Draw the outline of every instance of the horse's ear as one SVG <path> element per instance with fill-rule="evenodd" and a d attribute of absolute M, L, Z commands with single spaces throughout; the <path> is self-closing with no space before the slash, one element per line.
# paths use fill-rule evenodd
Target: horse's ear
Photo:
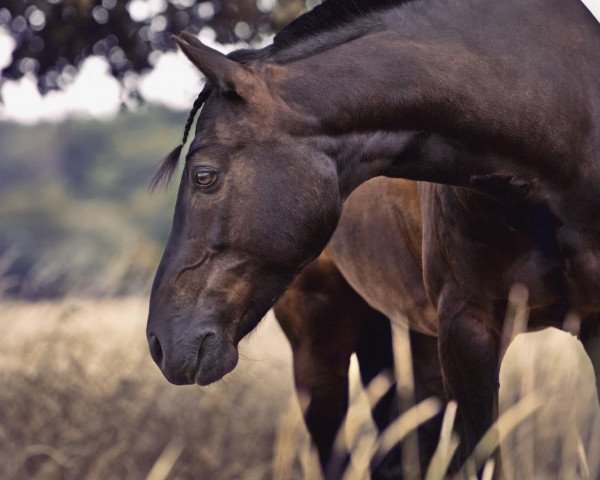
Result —
<path fill-rule="evenodd" d="M 241 95 L 245 85 L 251 81 L 252 75 L 251 71 L 242 65 L 230 59 L 220 52 L 205 45 L 198 39 L 194 36 L 184 31 L 180 36 L 172 36 L 173 40 L 177 43 L 183 52 L 188 58 L 206 77 L 208 82 L 212 87 L 222 91 L 234 91 Z"/>

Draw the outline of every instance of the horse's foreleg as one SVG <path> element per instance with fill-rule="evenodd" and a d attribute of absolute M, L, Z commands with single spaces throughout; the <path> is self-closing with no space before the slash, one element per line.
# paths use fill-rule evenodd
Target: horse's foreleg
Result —
<path fill-rule="evenodd" d="M 459 459 L 461 463 L 466 460 L 478 442 L 496 419 L 497 413 L 499 332 L 494 327 L 494 322 L 491 316 L 452 297 L 451 303 L 442 301 L 438 313 L 440 325 L 439 336 L 439 349 L 444 381 L 449 397 L 455 399 L 458 405 L 457 419 L 460 436 Z"/>
<path fill-rule="evenodd" d="M 388 318 L 373 309 L 364 319 L 356 351 L 362 384 L 366 387 L 380 374 L 386 372 L 393 378 L 394 362 L 391 327 Z M 372 408 L 371 414 L 377 429 L 381 432 L 398 416 L 397 401 L 395 394 L 395 386 L 391 386 L 389 390 L 379 398 Z"/>
<path fill-rule="evenodd" d="M 374 310 L 365 320 L 356 351 L 363 384 L 366 386 L 380 373 L 387 370 L 391 373 L 394 367 L 394 362 L 391 327 L 388 319 Z M 439 359 L 437 338 L 411 331 L 410 337 L 415 389 L 415 401 L 418 403 L 430 397 L 436 397 L 445 402 L 445 394 Z M 440 415 L 419 427 L 418 432 L 420 467 L 422 472 L 426 471 L 439 440 L 442 416 Z M 395 384 L 378 401 L 373 407 L 372 412 L 374 421 L 379 431 L 383 432 L 399 414 L 398 401 Z M 388 455 L 379 468 L 372 472 L 372 478 L 398 478 L 401 474 L 401 450 L 398 445 Z"/>
<path fill-rule="evenodd" d="M 330 469 L 332 450 L 338 431 L 346 415 L 348 407 L 348 374 L 350 358 L 356 347 L 360 332 L 361 320 L 368 306 L 348 285 L 335 266 L 325 254 L 304 269 L 274 307 L 277 318 L 292 347 L 295 384 L 306 425 L 317 451 L 324 471 Z"/>
<path fill-rule="evenodd" d="M 394 371 L 394 358 L 392 332 L 389 319 L 373 309 L 364 319 L 362 328 L 356 351 L 362 382 L 366 388 L 380 373 L 388 373 L 393 379 Z M 395 382 L 394 381 L 384 393 L 371 406 L 371 415 L 379 433 L 384 432 L 391 422 L 399 416 L 399 408 Z M 403 474 L 402 469 L 402 453 L 400 445 L 396 445 L 392 450 L 371 469 L 371 480 L 401 479 Z"/>
<path fill-rule="evenodd" d="M 332 330 L 332 324 L 336 325 L 340 318 L 324 315 L 333 313 L 302 295 L 302 302 L 285 302 L 286 296 L 276 309 L 276 316 L 292 347 L 295 387 L 307 429 L 318 453 L 320 462 L 324 472 L 328 471 L 332 459 L 342 467 L 346 459 L 332 458 L 334 442 L 347 412 L 349 397 L 349 381 L 348 377 L 350 361 L 358 334 L 358 323 L 349 318 L 346 325 L 342 324 Z M 346 457 L 346 452 L 337 452 L 342 457 Z M 339 337 L 331 336 L 336 329 Z M 312 304 L 313 308 L 305 308 Z"/>
<path fill-rule="evenodd" d="M 430 397 L 436 397 L 445 404 L 446 398 L 438 352 L 438 342 L 437 338 L 411 331 L 410 335 L 415 387 L 415 402 L 418 403 Z M 442 413 L 422 425 L 418 428 L 419 450 L 421 465 L 421 472 L 426 472 L 438 442 L 441 428 Z"/>
<path fill-rule="evenodd" d="M 334 454 L 345 456 L 345 452 L 333 452 L 334 442 L 348 410 L 349 392 L 348 372 L 351 352 L 334 360 L 309 347 L 294 350 L 294 371 L 295 383 L 305 422 L 314 444 L 317 449 L 323 470 L 327 472 L 333 459 L 335 463 L 344 459 L 333 458 Z"/>

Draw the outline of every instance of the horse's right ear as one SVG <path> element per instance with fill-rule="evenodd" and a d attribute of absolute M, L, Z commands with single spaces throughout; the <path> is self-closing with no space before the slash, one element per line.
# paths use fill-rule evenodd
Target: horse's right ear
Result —
<path fill-rule="evenodd" d="M 220 91 L 234 91 L 241 95 L 245 86 L 251 82 L 253 74 L 248 68 L 230 59 L 220 52 L 205 45 L 198 39 L 194 36 L 184 31 L 180 36 L 172 36 L 173 40 L 177 43 L 183 52 L 198 69 L 205 75 L 210 86 Z"/>

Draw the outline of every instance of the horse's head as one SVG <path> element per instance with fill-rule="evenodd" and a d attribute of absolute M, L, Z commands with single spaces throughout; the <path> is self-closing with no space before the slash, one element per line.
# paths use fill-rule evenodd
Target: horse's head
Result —
<path fill-rule="evenodd" d="M 281 67 L 260 63 L 242 65 L 203 45 L 192 36 L 176 39 L 186 54 L 206 76 L 210 91 L 198 119 L 196 133 L 187 157 L 179 190 L 171 234 L 156 275 L 152 291 L 147 333 L 152 356 L 168 380 L 177 384 L 197 383 L 203 385 L 216 381 L 234 368 L 238 360 L 237 343 L 253 329 L 300 269 L 321 252 L 335 228 L 341 205 L 337 173 L 334 162 L 302 137 L 295 114 L 280 97 L 277 88 L 278 78 L 285 74 Z"/>

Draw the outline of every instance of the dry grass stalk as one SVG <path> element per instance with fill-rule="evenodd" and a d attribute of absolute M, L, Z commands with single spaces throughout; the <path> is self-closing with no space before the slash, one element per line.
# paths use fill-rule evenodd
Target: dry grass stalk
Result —
<path fill-rule="evenodd" d="M 232 478 L 255 479 L 319 479 L 319 469 L 293 391 L 289 348 L 270 315 L 249 344 L 243 344 L 245 356 L 259 360 L 243 361 L 233 379 L 207 389 L 170 387 L 150 360 L 144 338 L 147 298 L 84 300 L 73 298 L 62 301 L 31 304 L 4 301 L 1 305 L 3 334 L 0 343 L 0 478 L 59 480 L 144 478 L 228 480 Z M 499 443 L 514 464 L 514 448 L 521 453 L 548 440 L 574 448 L 557 456 L 559 467 L 555 477 L 539 477 L 539 472 L 549 471 L 531 451 L 522 458 L 533 478 L 596 478 L 600 461 L 600 425 L 588 421 L 589 430 L 578 436 L 553 427 L 562 422 L 541 416 L 540 400 L 530 393 L 543 387 L 544 408 L 554 401 L 572 411 L 572 391 L 582 400 L 583 389 L 570 377 L 583 374 L 579 382 L 588 383 L 591 368 L 575 355 L 568 356 L 578 342 L 568 335 L 546 331 L 518 336 L 507 351 L 503 368 L 518 373 L 513 383 L 501 375 L 501 397 L 508 394 L 510 406 L 474 452 L 470 474 L 483 466 L 485 476 L 493 469 L 490 459 Z M 410 408 L 379 438 L 375 435 L 370 418 L 370 405 L 376 402 L 390 385 L 390 379 L 382 375 L 364 392 L 358 387 L 354 370 L 350 412 L 340 442 L 351 446 L 351 467 L 345 479 L 367 479 L 372 463 L 439 411 L 439 403 L 431 400 Z M 458 443 L 453 431 L 456 403 L 447 406 L 439 444 L 426 476 L 427 480 L 442 480 Z M 396 334 L 397 360 L 401 377 L 409 373 L 404 339 Z M 524 318 L 523 301 L 516 301 L 515 317 Z M 399 380 L 401 392 L 411 392 L 410 380 Z M 526 477 L 511 477 L 511 464 L 502 456 L 508 479 Z M 568 398 L 555 396 L 564 389 Z M 509 329 L 509 338 L 521 327 Z M 548 371 L 541 375 L 539 364 Z M 576 421 L 586 423 L 586 415 Z"/>
<path fill-rule="evenodd" d="M 401 314 L 392 323 L 392 333 L 394 349 L 394 362 L 396 374 L 397 388 L 399 407 L 399 412 L 402 414 L 409 411 L 415 405 L 415 390 L 411 349 L 410 339 L 408 325 L 408 319 Z M 417 480 L 421 478 L 419 455 L 418 439 L 415 432 L 408 431 L 408 436 L 402 444 L 402 454 L 403 462 L 402 466 L 403 476 L 406 480 Z"/>
<path fill-rule="evenodd" d="M 449 466 L 454 454 L 457 449 L 459 444 L 458 437 L 453 431 L 457 410 L 457 405 L 455 401 L 450 401 L 447 405 L 444 415 L 438 444 L 427 470 L 425 480 L 444 480 Z"/>
<path fill-rule="evenodd" d="M 526 287 L 517 283 L 510 290 L 501 341 L 500 352 L 499 358 L 502 360 L 508 347 L 517 335 L 526 331 L 528 320 L 528 291 Z"/>
<path fill-rule="evenodd" d="M 486 433 L 476 446 L 471 456 L 456 476 L 457 479 L 473 476 L 485 463 L 488 460 L 508 434 L 529 416 L 543 405 L 543 399 L 532 392 L 530 394 L 511 407 L 502 414 L 495 423 Z"/>
<path fill-rule="evenodd" d="M 165 448 L 152 467 L 145 480 L 166 480 L 169 476 L 175 464 L 181 455 L 185 447 L 183 441 L 177 437 L 173 437 Z"/>

